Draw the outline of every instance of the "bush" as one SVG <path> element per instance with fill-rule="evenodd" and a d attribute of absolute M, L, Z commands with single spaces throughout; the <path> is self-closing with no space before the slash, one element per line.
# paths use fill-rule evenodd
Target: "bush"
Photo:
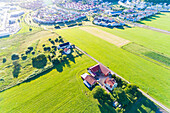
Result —
<path fill-rule="evenodd" d="M 18 60 L 19 59 L 19 55 L 15 53 L 13 55 L 12 53 L 11 60 Z"/>
<path fill-rule="evenodd" d="M 35 55 L 35 52 L 33 50 L 32 55 Z"/>
<path fill-rule="evenodd" d="M 30 54 L 31 50 L 29 49 L 25 51 L 26 56 L 28 54 Z"/>
<path fill-rule="evenodd" d="M 63 36 L 59 36 L 59 39 L 63 38 L 61 37 Z"/>
<path fill-rule="evenodd" d="M 116 77 L 115 73 L 114 75 L 113 73 L 112 78 L 114 78 L 115 80 Z"/>
<path fill-rule="evenodd" d="M 56 38 L 55 40 L 56 44 L 58 42 L 58 38 Z"/>
<path fill-rule="evenodd" d="M 42 47 L 45 47 L 45 44 L 43 44 Z"/>
<path fill-rule="evenodd" d="M 2 62 L 5 63 L 7 61 L 5 57 L 4 57 Z"/>
<path fill-rule="evenodd" d="M 28 47 L 28 48 L 31 52 L 33 49 L 33 47 Z"/>
<path fill-rule="evenodd" d="M 60 53 L 62 54 L 64 50 L 62 49 L 60 49 L 59 52 Z"/>
<path fill-rule="evenodd" d="M 52 49 L 55 51 L 57 51 L 57 46 L 52 46 Z"/>
<path fill-rule="evenodd" d="M 47 39 L 50 41 L 51 41 L 51 38 Z"/>
<path fill-rule="evenodd" d="M 52 39 L 51 42 L 50 40 L 51 44 L 53 44 L 54 46 L 55 43 Z"/>
<path fill-rule="evenodd" d="M 38 68 L 44 68 L 42 67 L 46 66 L 47 62 L 47 59 L 45 55 L 44 54 L 41 54 L 37 55 L 37 56 L 32 58 L 32 63 L 33 67 Z"/>
<path fill-rule="evenodd" d="M 62 43 L 64 42 L 62 38 L 61 39 L 60 37 L 59 42 L 63 42 Z"/>
<path fill-rule="evenodd" d="M 51 48 L 49 47 L 44 47 L 44 51 L 51 51 Z"/>
<path fill-rule="evenodd" d="M 29 28 L 29 31 L 32 31 L 32 28 Z"/>
<path fill-rule="evenodd" d="M 21 60 L 26 60 L 27 58 L 26 54 L 25 56 L 24 54 L 21 58 L 23 59 Z"/>

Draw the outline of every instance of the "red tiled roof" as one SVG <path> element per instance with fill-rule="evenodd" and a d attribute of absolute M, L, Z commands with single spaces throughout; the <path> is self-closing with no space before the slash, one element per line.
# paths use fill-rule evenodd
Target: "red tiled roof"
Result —
<path fill-rule="evenodd" d="M 96 65 L 90 68 L 90 70 L 94 73 L 100 70 L 102 74 L 103 73 L 104 75 L 108 75 L 109 71 L 110 72 L 107 68 L 100 64 Z"/>
<path fill-rule="evenodd" d="M 110 85 L 110 87 L 111 89 L 114 84 L 115 84 L 115 80 L 114 79 L 110 79 L 109 77 L 105 79 L 107 80 L 104 81 L 104 83 Z"/>
<path fill-rule="evenodd" d="M 97 82 L 95 78 L 89 75 L 87 75 L 85 79 L 83 80 L 85 80 L 91 85 L 93 85 Z"/>

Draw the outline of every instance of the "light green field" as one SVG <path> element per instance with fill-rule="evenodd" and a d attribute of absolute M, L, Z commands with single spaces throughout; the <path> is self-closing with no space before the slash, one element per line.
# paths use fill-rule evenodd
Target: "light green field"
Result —
<path fill-rule="evenodd" d="M 140 88 L 146 92 L 148 91 L 149 94 L 156 99 L 165 105 L 169 107 L 170 107 L 170 94 L 169 96 L 170 90 L 169 92 L 170 84 L 170 80 L 168 79 L 170 74 L 170 71 L 164 68 L 144 59 L 131 53 L 127 52 L 127 51 L 117 47 L 114 45 L 104 40 L 92 35 L 91 34 L 81 30 L 78 28 L 72 28 L 74 29 L 58 30 L 57 31 L 57 32 L 70 42 L 73 43 L 101 62 L 120 75 L 126 79 L 133 83 L 136 83 Z M 159 39 L 158 41 L 155 41 L 155 43 L 159 43 Z M 165 52 L 168 48 L 161 46 L 161 47 L 166 48 Z M 145 42 L 144 44 L 148 43 L 149 42 Z M 156 46 L 156 44 L 154 48 L 158 47 Z M 165 41 L 166 37 L 165 38 L 163 41 Z M 145 36 L 145 40 L 147 40 Z M 135 37 L 131 38 L 132 39 Z"/>
<path fill-rule="evenodd" d="M 143 24 L 157 28 L 165 30 L 170 31 L 170 13 L 162 13 L 160 14 L 155 15 L 157 16 L 153 16 L 150 18 L 145 19 L 139 22 L 139 23 Z"/>
<path fill-rule="evenodd" d="M 85 56 L 76 59 L 75 64 L 72 62 L 69 64 L 72 66 L 68 67 L 66 64 L 62 72 L 58 72 L 57 70 L 58 68 L 54 69 L 48 73 L 44 73 L 44 75 L 36 79 L 20 85 L 1 93 L 0 94 L 0 112 L 11 112 L 15 113 L 20 112 L 24 113 L 39 112 L 43 112 L 41 113 L 48 112 L 88 112 L 86 113 L 93 112 L 99 112 L 100 110 L 97 104 L 97 101 L 92 98 L 91 95 L 90 91 L 88 89 L 83 83 L 82 78 L 81 80 L 80 75 L 84 73 L 88 67 L 95 64 L 96 63 Z"/>
<path fill-rule="evenodd" d="M 132 28 L 118 29 L 114 28 L 116 29 L 111 29 L 102 27 L 98 27 L 98 28 L 113 34 L 120 37 L 131 41 L 144 46 L 148 48 L 156 51 L 160 53 L 164 53 L 166 55 L 170 55 L 170 48 L 169 50 L 170 46 L 170 40 L 169 35 L 165 34 L 150 30 L 137 27 Z"/>
<path fill-rule="evenodd" d="M 115 113 L 115 109 L 105 103 L 106 104 L 99 104 L 97 100 L 93 99 L 92 94 L 92 92 L 84 85 L 80 75 L 86 72 L 87 72 L 87 68 L 91 66 L 97 64 L 89 58 L 87 56 L 83 55 L 83 56 L 76 58 L 74 63 L 70 61 L 70 65 L 65 65 L 64 67 L 60 67 L 63 65 L 58 65 L 54 69 L 42 74 L 37 77 L 18 86 L 16 86 L 12 88 L 0 93 L 0 112 L 6 113 L 7 112 L 21 113 L 43 112 L 41 113 L 47 112 L 66 113 L 64 112 L 78 113 L 82 112 L 87 113 Z M 146 98 L 142 97 L 142 101 L 140 101 L 140 104 L 135 103 L 125 109 L 129 113 L 130 113 L 138 111 L 144 112 L 148 112 L 148 111 L 152 113 L 156 112 L 158 108 L 151 102 Z"/>

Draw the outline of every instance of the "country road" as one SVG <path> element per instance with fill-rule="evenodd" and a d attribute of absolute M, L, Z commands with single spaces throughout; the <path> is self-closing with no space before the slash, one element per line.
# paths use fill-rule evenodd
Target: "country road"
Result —
<path fill-rule="evenodd" d="M 139 91 L 146 97 L 156 104 L 160 107 L 166 111 L 161 111 L 163 112 L 168 111 L 166 112 L 170 113 L 170 109 L 165 106 L 156 100 L 146 93 L 145 92 L 138 88 Z M 105 66 L 100 62 L 91 56 L 87 53 L 76 46 L 76 50 L 77 48 L 79 50 L 92 59 L 96 62 L 102 64 L 102 65 L 110 70 L 111 74 L 114 74 L 120 78 L 128 83 L 131 83 L 125 79 L 111 70 L 109 68 Z"/>

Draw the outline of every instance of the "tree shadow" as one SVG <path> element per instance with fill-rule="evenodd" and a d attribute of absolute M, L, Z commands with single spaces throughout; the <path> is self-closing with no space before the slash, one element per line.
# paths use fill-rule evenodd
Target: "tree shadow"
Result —
<path fill-rule="evenodd" d="M 137 113 L 142 112 L 143 113 L 147 113 L 147 111 L 143 108 L 141 107 L 144 106 L 151 109 L 152 112 L 155 112 L 160 113 L 156 111 L 158 110 L 158 108 L 153 102 L 146 98 L 147 97 L 142 96 L 137 102 L 127 106 L 125 109 L 125 112 L 127 113 L 131 113 L 132 112 Z"/>
<path fill-rule="evenodd" d="M 98 100 L 100 104 L 98 104 L 99 110 L 100 108 L 101 113 L 116 113 L 116 111 L 113 107 L 106 103 L 102 102 L 99 100 Z"/>
<path fill-rule="evenodd" d="M 47 70 L 39 74 L 38 74 L 35 76 L 31 78 L 24 81 L 23 83 L 30 82 L 44 75 L 45 75 L 53 70 L 55 68 L 51 68 Z"/>
<path fill-rule="evenodd" d="M 20 64 L 16 62 L 15 64 L 14 62 L 13 72 L 12 73 L 14 78 L 18 78 L 19 72 L 20 74 L 21 66 Z"/>
<path fill-rule="evenodd" d="M 76 50 L 75 51 L 78 55 L 78 56 L 82 57 L 83 53 L 79 52 L 81 51 Z"/>

